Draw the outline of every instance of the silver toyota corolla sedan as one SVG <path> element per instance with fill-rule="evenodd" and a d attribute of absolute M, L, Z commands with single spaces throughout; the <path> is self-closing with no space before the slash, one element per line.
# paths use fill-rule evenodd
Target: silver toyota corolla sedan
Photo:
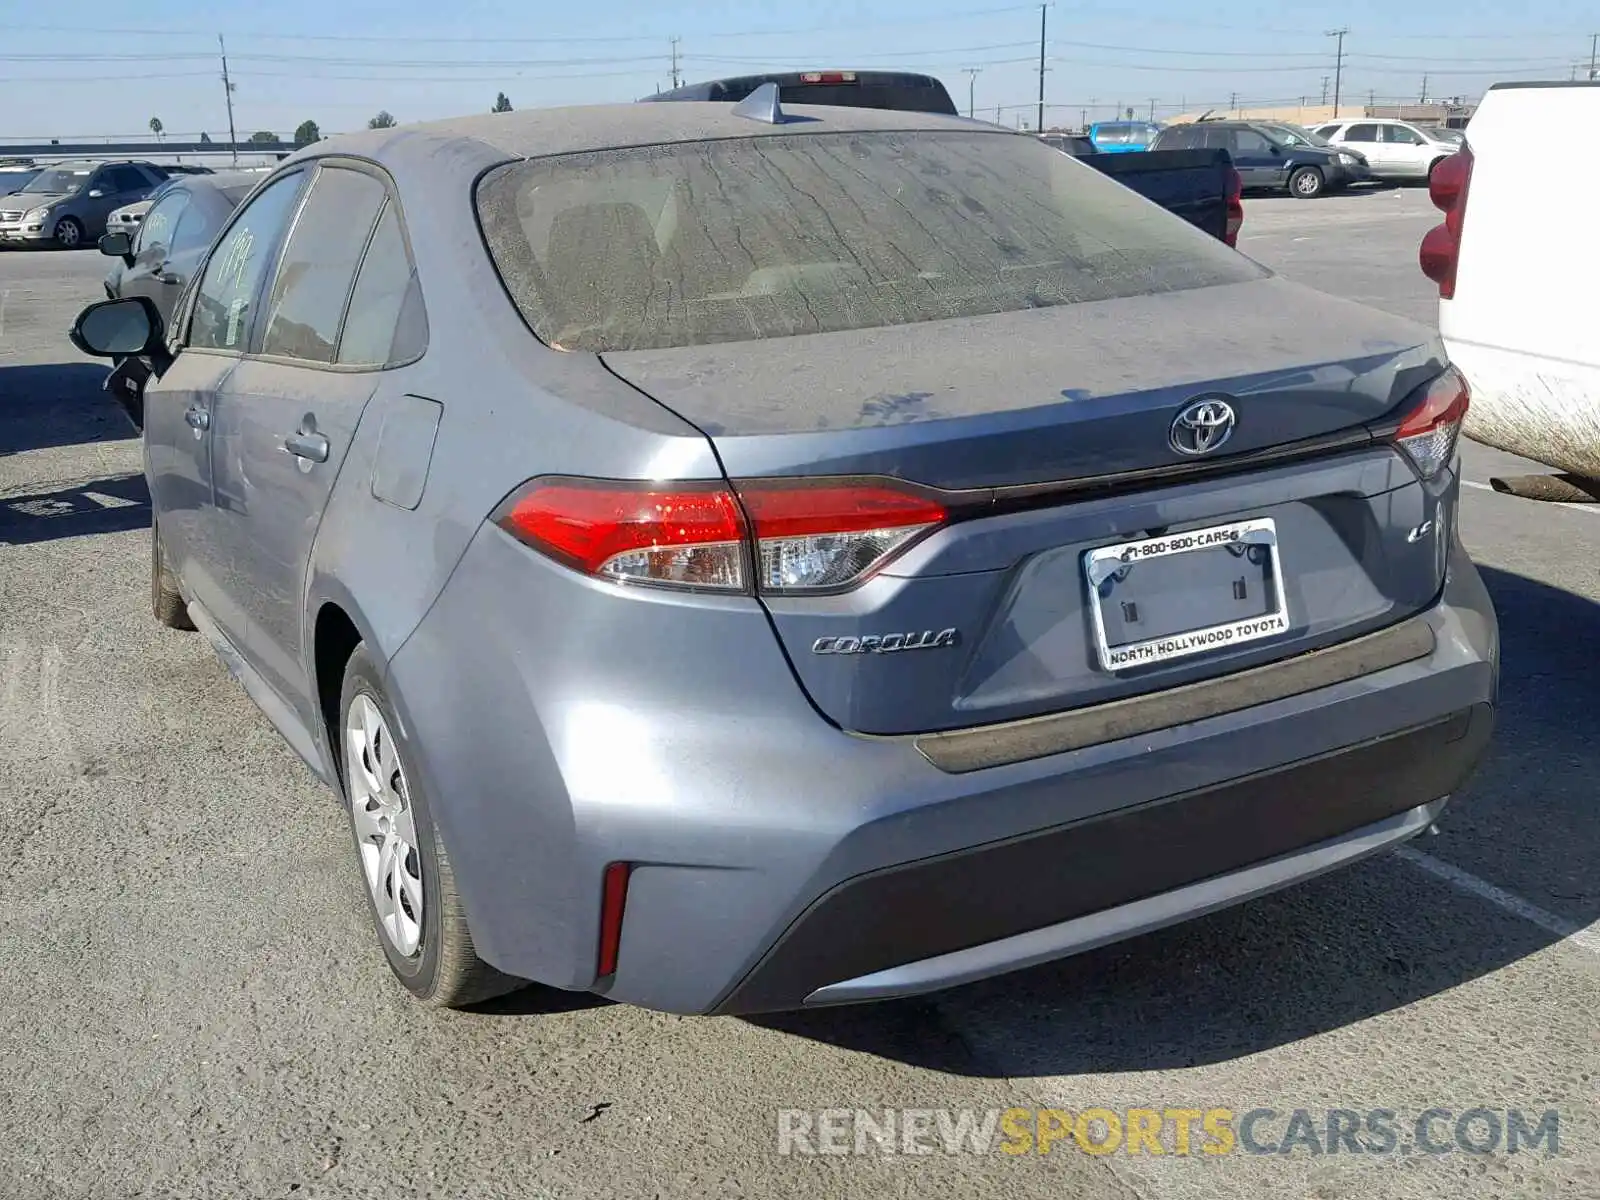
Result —
<path fill-rule="evenodd" d="M 140 297 L 92 304 L 73 329 L 80 348 L 148 361 L 144 447 L 153 502 L 152 601 L 160 621 L 202 630 L 280 733 L 344 799 L 379 941 L 395 974 L 420 1000 L 458 1007 L 530 981 L 680 1013 L 753 1012 L 911 995 L 1053 959 L 1244 900 L 1378 852 L 1426 829 L 1482 758 L 1493 722 L 1498 657 L 1495 613 L 1458 536 L 1456 441 L 1469 396 L 1433 331 L 1289 283 L 1114 181 L 1031 138 L 950 117 L 822 106 L 778 112 L 774 97 L 526 111 L 333 137 L 288 159 L 235 211 L 169 325 Z"/>

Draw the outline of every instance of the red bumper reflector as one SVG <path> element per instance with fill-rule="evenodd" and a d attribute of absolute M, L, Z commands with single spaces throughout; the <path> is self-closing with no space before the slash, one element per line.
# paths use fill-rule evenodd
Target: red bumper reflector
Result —
<path fill-rule="evenodd" d="M 603 878 L 601 924 L 597 968 L 597 975 L 602 978 L 613 975 L 617 967 L 625 903 L 631 868 L 631 864 L 624 862 L 613 862 L 606 867 Z"/>

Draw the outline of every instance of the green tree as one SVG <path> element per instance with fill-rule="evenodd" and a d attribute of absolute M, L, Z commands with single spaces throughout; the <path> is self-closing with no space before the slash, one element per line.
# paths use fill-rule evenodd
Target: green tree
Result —
<path fill-rule="evenodd" d="M 299 147 L 307 146 L 320 140 L 321 136 L 318 124 L 312 120 L 306 120 L 296 128 L 293 140 L 295 145 Z"/>
<path fill-rule="evenodd" d="M 512 105 L 505 93 L 499 92 L 491 112 L 497 113 L 508 112 L 512 111 Z"/>
<path fill-rule="evenodd" d="M 152 117 L 149 122 L 149 128 L 160 142 L 164 131 L 164 126 L 161 120 L 157 117 Z"/>
<path fill-rule="evenodd" d="M 279 140 L 276 132 L 266 131 L 256 131 L 248 140 L 252 143 L 274 143 Z"/>
<path fill-rule="evenodd" d="M 386 110 L 382 110 L 368 122 L 368 129 L 386 129 L 395 127 L 398 123 L 394 117 Z"/>

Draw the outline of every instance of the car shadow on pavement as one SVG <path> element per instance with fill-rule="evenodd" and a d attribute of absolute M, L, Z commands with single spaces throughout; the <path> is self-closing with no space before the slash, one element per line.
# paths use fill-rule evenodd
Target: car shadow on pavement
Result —
<path fill-rule="evenodd" d="M 1555 933 L 1446 882 L 1399 856 L 1387 855 L 1254 902 L 1072 958 L 917 1000 L 747 1018 L 764 1027 L 954 1075 L 1026 1077 L 1167 1070 L 1222 1063 L 1355 1025 L 1463 986 L 1545 950 L 1560 940 Z M 1418 838 L 1408 849 L 1487 882 L 1580 929 L 1600 918 L 1600 891 L 1592 865 L 1600 858 L 1600 812 L 1592 782 L 1600 776 L 1600 741 L 1591 733 L 1600 703 L 1600 605 L 1585 597 L 1509 572 L 1479 567 L 1497 608 L 1502 634 L 1502 667 L 1496 735 L 1489 756 L 1442 817 L 1439 836 Z"/>
<path fill-rule="evenodd" d="M 0 457 L 28 450 L 124 440 L 137 435 L 129 419 L 101 387 L 108 374 L 108 365 L 88 362 L 0 366 Z"/>
<path fill-rule="evenodd" d="M 0 544 L 16 545 L 149 528 L 151 521 L 150 497 L 146 480 L 141 473 L 97 480 L 47 492 L 13 496 L 0 496 Z"/>

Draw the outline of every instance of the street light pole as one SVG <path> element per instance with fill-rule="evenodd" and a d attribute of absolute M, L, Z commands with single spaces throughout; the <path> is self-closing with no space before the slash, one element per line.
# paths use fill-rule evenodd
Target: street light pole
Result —
<path fill-rule="evenodd" d="M 981 68 L 966 68 L 965 71 L 969 76 L 969 118 L 975 117 L 975 79 L 977 74 L 981 72 Z"/>

